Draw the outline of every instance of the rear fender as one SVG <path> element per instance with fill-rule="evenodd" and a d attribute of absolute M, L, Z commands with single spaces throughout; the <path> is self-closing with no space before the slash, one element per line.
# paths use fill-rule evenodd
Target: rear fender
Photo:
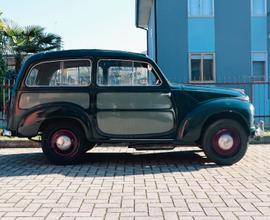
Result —
<path fill-rule="evenodd" d="M 32 109 L 30 113 L 28 112 L 21 118 L 23 118 L 20 122 L 18 126 L 18 132 L 19 136 L 32 137 L 37 135 L 40 129 L 44 122 L 49 121 L 47 120 L 54 121 L 64 120 L 70 119 L 74 120 L 79 123 L 82 127 L 88 140 L 90 140 L 92 132 L 91 123 L 91 119 L 85 110 L 79 106 L 74 104 L 68 103 L 54 103 L 50 104 L 40 105 Z"/>

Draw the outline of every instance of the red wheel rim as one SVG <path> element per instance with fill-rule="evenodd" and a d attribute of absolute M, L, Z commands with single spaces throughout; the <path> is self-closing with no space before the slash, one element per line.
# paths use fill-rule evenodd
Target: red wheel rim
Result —
<path fill-rule="evenodd" d="M 214 134 L 212 142 L 212 146 L 215 152 L 222 156 L 230 156 L 236 153 L 239 149 L 241 143 L 239 134 L 238 133 L 235 129 L 231 128 L 224 128 L 219 130 Z M 226 142 L 227 140 L 227 144 Z"/>
<path fill-rule="evenodd" d="M 55 153 L 59 154 L 59 155 L 67 157 L 71 157 L 75 155 L 78 152 L 79 148 L 79 140 L 75 134 L 72 131 L 68 130 L 62 129 L 57 131 L 53 134 L 53 135 L 51 139 L 51 146 Z M 68 145 L 67 149 L 60 149 L 57 143 L 59 140 L 59 138 L 63 138 L 64 137 L 68 138 L 69 141 L 70 139 L 70 145 Z"/>

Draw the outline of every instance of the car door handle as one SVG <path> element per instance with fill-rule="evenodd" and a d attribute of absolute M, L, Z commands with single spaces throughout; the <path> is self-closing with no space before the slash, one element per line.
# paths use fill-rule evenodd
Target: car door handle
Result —
<path fill-rule="evenodd" d="M 162 93 L 161 96 L 165 96 L 170 98 L 171 96 L 171 92 L 167 93 Z"/>

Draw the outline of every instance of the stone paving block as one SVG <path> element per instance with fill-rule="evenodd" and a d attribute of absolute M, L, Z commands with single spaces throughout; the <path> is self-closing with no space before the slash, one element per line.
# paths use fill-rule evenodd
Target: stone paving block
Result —
<path fill-rule="evenodd" d="M 120 213 L 107 213 L 105 217 L 105 220 L 118 220 L 120 216 Z"/>
<path fill-rule="evenodd" d="M 77 219 L 113 219 L 145 219 L 170 219 L 197 220 L 226 219 L 231 220 L 270 219 L 270 145 L 251 145 L 244 159 L 232 166 L 218 166 L 206 160 L 203 153 L 193 152 L 198 148 L 177 148 L 172 151 L 151 151 L 147 152 L 143 151 L 137 152 L 133 149 L 114 147 L 99 147 L 92 150 L 85 156 L 90 158 L 84 163 L 66 166 L 56 166 L 49 164 L 39 148 L 17 149 L 0 149 L 0 219 Z M 98 159 L 91 159 L 98 155 Z"/>
<path fill-rule="evenodd" d="M 29 217 L 33 216 L 34 213 L 32 212 L 8 212 L 4 215 L 6 216 L 21 217 Z"/>
<path fill-rule="evenodd" d="M 135 217 L 135 220 L 164 220 L 164 217 Z"/>
<path fill-rule="evenodd" d="M 46 217 L 46 220 L 56 220 L 60 219 L 63 214 L 64 213 L 58 212 L 51 212 L 53 213 L 49 213 Z"/>
<path fill-rule="evenodd" d="M 253 219 L 256 220 L 269 220 L 270 219 L 270 215 L 266 216 L 254 216 Z"/>
<path fill-rule="evenodd" d="M 94 208 L 92 212 L 92 216 L 97 217 L 101 217 L 106 215 L 106 208 Z"/>
<path fill-rule="evenodd" d="M 16 220 L 42 220 L 45 218 L 39 217 L 17 217 Z"/>
<path fill-rule="evenodd" d="M 164 216 L 165 219 L 174 220 L 178 220 L 179 216 L 178 218 L 177 212 L 165 212 L 164 213 L 163 212 Z"/>
<path fill-rule="evenodd" d="M 15 220 L 17 218 L 15 217 L 2 217 L 1 220 Z"/>

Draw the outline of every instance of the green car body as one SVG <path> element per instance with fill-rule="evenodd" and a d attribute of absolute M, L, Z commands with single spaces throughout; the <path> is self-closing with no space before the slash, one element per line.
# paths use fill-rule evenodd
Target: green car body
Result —
<path fill-rule="evenodd" d="M 247 137 L 255 135 L 254 115 L 254 108 L 249 99 L 242 91 L 212 87 L 188 85 L 174 85 L 169 82 L 155 63 L 145 55 L 126 52 L 94 50 L 72 50 L 37 54 L 31 57 L 26 61 L 21 69 L 13 90 L 9 108 L 7 129 L 11 131 L 13 136 L 26 137 L 30 138 L 43 133 L 55 125 L 63 124 L 67 127 L 73 125 L 80 131 L 80 135 L 84 140 L 84 149 L 88 149 L 86 145 L 94 146 L 96 144 L 108 143 L 112 144 L 125 143 L 136 148 L 151 149 L 152 145 L 161 150 L 163 146 L 194 145 L 202 145 L 204 135 L 208 127 L 220 120 L 233 120 L 239 124 Z M 67 72 L 71 74 L 71 80 L 73 84 L 62 84 L 57 81 L 57 74 L 65 78 Z M 61 142 L 68 141 L 67 134 L 57 141 Z M 79 70 L 84 70 L 83 76 L 79 79 Z M 75 80 L 85 82 L 80 84 L 74 84 Z M 61 150 L 61 156 L 65 158 L 65 154 Z M 56 65 L 63 66 L 56 70 Z M 136 79 L 130 81 L 129 76 Z M 67 161 L 74 161 L 68 157 Z"/>

